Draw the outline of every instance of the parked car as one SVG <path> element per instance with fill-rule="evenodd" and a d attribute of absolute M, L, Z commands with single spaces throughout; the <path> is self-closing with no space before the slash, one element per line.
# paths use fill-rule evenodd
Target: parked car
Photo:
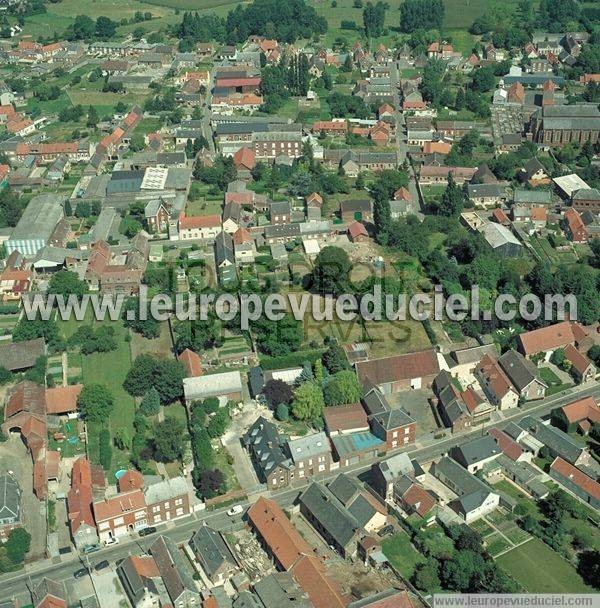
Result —
<path fill-rule="evenodd" d="M 149 526 L 140 530 L 139 531 L 139 536 L 146 536 L 152 534 L 156 532 L 156 527 Z"/>
<path fill-rule="evenodd" d="M 243 513 L 243 509 L 242 505 L 235 505 L 227 511 L 227 515 L 230 516 L 234 516 Z"/>
<path fill-rule="evenodd" d="M 87 567 L 85 567 L 78 570 L 73 573 L 74 578 L 82 578 L 89 574 L 89 571 Z"/>
<path fill-rule="evenodd" d="M 99 571 L 106 568 L 110 565 L 108 561 L 107 560 L 103 560 L 95 565 L 94 568 L 97 571 Z"/>
<path fill-rule="evenodd" d="M 394 531 L 394 526 L 390 524 L 385 526 L 380 530 L 378 532 L 378 536 L 383 537 L 393 533 Z"/>

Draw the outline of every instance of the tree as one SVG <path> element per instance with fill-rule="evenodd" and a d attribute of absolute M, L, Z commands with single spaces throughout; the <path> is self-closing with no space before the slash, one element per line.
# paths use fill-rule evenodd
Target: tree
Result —
<path fill-rule="evenodd" d="M 321 416 L 322 411 L 324 404 L 323 392 L 316 382 L 313 381 L 309 382 L 305 382 L 295 389 L 291 409 L 292 415 L 299 420 L 313 420 Z"/>
<path fill-rule="evenodd" d="M 9 382 L 12 378 L 12 373 L 5 367 L 4 366 L 0 366 L 0 386 Z"/>
<path fill-rule="evenodd" d="M 478 92 L 487 92 L 494 88 L 495 83 L 494 70 L 493 66 L 485 66 L 474 71 L 472 78 L 472 88 Z"/>
<path fill-rule="evenodd" d="M 380 1 L 375 4 L 369 1 L 363 11 L 363 22 L 365 30 L 365 33 L 368 38 L 373 37 L 378 37 L 383 35 L 385 19 L 385 15 L 387 4 L 381 1 Z"/>
<path fill-rule="evenodd" d="M 340 371 L 350 369 L 350 365 L 347 358 L 344 350 L 337 341 L 333 341 L 322 355 L 322 360 L 323 364 L 330 374 L 334 374 Z"/>
<path fill-rule="evenodd" d="M 251 321 L 251 328 L 256 337 L 257 344 L 260 351 L 271 356 L 279 356 L 286 355 L 299 349 L 303 338 L 303 330 L 301 322 L 296 320 L 292 315 L 287 314 L 279 321 L 273 321 L 262 315 L 257 321 Z"/>
<path fill-rule="evenodd" d="M 106 422 L 112 413 L 114 405 L 114 398 L 107 387 L 101 384 L 88 384 L 84 386 L 77 399 L 78 408 L 85 420 L 89 422 Z"/>
<path fill-rule="evenodd" d="M 275 379 L 271 379 L 264 385 L 263 393 L 267 401 L 272 408 L 279 404 L 284 404 L 289 405 L 292 399 L 292 390 L 290 385 L 281 380 Z"/>
<path fill-rule="evenodd" d="M 444 16 L 444 5 L 442 0 L 406 0 L 400 7 L 400 27 L 402 31 L 410 33 L 420 29 L 426 30 L 433 29 L 441 29 Z"/>
<path fill-rule="evenodd" d="M 327 406 L 332 406 L 359 402 L 361 395 L 361 391 L 357 376 L 355 372 L 348 370 L 338 372 L 328 378 L 323 387 L 323 391 L 324 401 Z"/>
<path fill-rule="evenodd" d="M 334 295 L 339 295 L 347 292 L 351 265 L 346 251 L 338 247 L 332 246 L 326 246 L 320 251 L 315 260 L 312 273 L 312 286 L 314 290 L 323 295 L 331 294 Z"/>
<path fill-rule="evenodd" d="M 154 435 L 154 441 L 155 457 L 157 461 L 166 462 L 171 462 L 182 457 L 184 448 L 185 432 L 185 425 L 180 419 L 170 417 L 157 424 Z"/>
<path fill-rule="evenodd" d="M 600 550 L 586 550 L 579 554 L 578 559 L 578 564 L 577 568 L 578 572 L 585 582 L 597 590 L 600 590 Z"/>
<path fill-rule="evenodd" d="M 74 40 L 88 40 L 92 39 L 95 33 L 96 24 L 88 15 L 77 15 L 73 24 L 71 33 L 69 37 Z"/>
<path fill-rule="evenodd" d="M 442 198 L 437 208 L 437 212 L 441 215 L 447 216 L 449 217 L 456 216 L 463 210 L 463 194 L 461 189 L 455 182 L 452 171 L 448 176 L 447 186 L 442 196 Z"/>
<path fill-rule="evenodd" d="M 121 450 L 130 450 L 132 446 L 132 438 L 129 431 L 126 427 L 119 427 L 115 432 L 114 438 L 114 442 L 115 446 Z"/>
<path fill-rule="evenodd" d="M 24 561 L 26 554 L 30 551 L 31 536 L 24 527 L 17 527 L 10 531 L 5 546 L 8 559 L 14 564 L 20 564 Z"/>
<path fill-rule="evenodd" d="M 95 129 L 99 121 L 99 116 L 97 111 L 95 107 L 90 105 L 88 109 L 88 112 L 86 126 L 89 128 L 93 128 Z"/>
<path fill-rule="evenodd" d="M 231 420 L 229 413 L 228 408 L 222 407 L 211 417 L 206 428 L 210 438 L 214 439 L 222 436 L 226 430 Z"/>
<path fill-rule="evenodd" d="M 61 295 L 65 297 L 72 295 L 81 296 L 87 292 L 87 287 L 85 282 L 79 279 L 79 276 L 74 272 L 66 270 L 60 270 L 51 276 L 48 287 L 48 294 Z"/>
<path fill-rule="evenodd" d="M 140 319 L 140 300 L 136 297 L 132 297 L 127 299 L 123 308 L 122 317 L 124 326 L 130 329 L 148 339 L 154 339 L 159 337 L 161 328 L 160 323 L 149 314 L 146 319 Z"/>
<path fill-rule="evenodd" d="M 225 483 L 225 478 L 222 472 L 218 469 L 214 469 L 210 470 L 205 470 L 201 471 L 198 477 L 197 487 L 201 497 L 204 499 L 209 499 L 214 497 L 219 494 Z"/>
<path fill-rule="evenodd" d="M 420 590 L 430 592 L 440 588 L 440 579 L 438 574 L 439 564 L 437 560 L 433 558 L 429 558 L 424 562 L 420 563 L 416 568 L 413 578 L 414 585 Z"/>
<path fill-rule="evenodd" d="M 96 19 L 95 28 L 95 33 L 97 37 L 104 40 L 108 40 L 114 36 L 116 31 L 117 23 L 113 21 L 109 18 L 105 16 L 100 16 Z"/>
<path fill-rule="evenodd" d="M 279 403 L 276 408 L 275 416 L 277 420 L 284 422 L 289 419 L 289 407 L 284 403 Z"/>
<path fill-rule="evenodd" d="M 183 393 L 183 379 L 185 375 L 185 370 L 179 361 L 167 359 L 158 359 L 146 354 L 137 356 L 123 383 L 124 389 L 133 396 L 141 396 L 146 394 L 150 387 L 154 387 L 157 391 L 163 404 L 171 403 L 180 397 Z"/>
<path fill-rule="evenodd" d="M 145 416 L 152 416 L 158 414 L 160 410 L 160 396 L 157 390 L 153 387 L 151 387 L 142 400 L 140 404 L 139 409 Z"/>

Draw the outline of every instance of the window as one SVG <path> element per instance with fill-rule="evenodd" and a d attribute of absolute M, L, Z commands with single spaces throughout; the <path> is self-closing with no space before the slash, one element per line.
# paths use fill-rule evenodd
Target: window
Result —
<path fill-rule="evenodd" d="M 398 431 L 393 431 L 392 435 L 395 439 L 398 435 Z"/>
<path fill-rule="evenodd" d="M 117 517 L 119 518 L 115 518 L 113 523 L 115 527 L 116 526 L 122 525 L 124 522 L 124 518 L 122 517 Z"/>
<path fill-rule="evenodd" d="M 405 436 L 406 435 L 410 433 L 410 427 L 405 427 L 404 432 Z"/>

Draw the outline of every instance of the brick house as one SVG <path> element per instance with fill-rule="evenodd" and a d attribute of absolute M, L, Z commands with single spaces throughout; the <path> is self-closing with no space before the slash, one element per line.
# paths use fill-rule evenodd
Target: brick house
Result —
<path fill-rule="evenodd" d="M 403 410 L 399 408 L 390 410 L 370 416 L 370 420 L 372 432 L 375 436 L 384 441 L 388 449 L 393 449 L 405 446 L 415 442 L 416 434 L 416 421 Z"/>

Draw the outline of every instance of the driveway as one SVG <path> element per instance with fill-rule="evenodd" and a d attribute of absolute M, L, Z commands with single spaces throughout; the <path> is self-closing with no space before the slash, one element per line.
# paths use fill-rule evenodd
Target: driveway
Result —
<path fill-rule="evenodd" d="M 26 561 L 34 561 L 44 556 L 46 549 L 46 514 L 45 503 L 40 502 L 33 493 L 33 467 L 31 457 L 18 434 L 11 434 L 6 442 L 0 444 L 0 474 L 11 470 L 21 490 L 21 507 L 23 524 L 31 536 L 31 549 Z"/>
<path fill-rule="evenodd" d="M 240 442 L 240 438 L 245 432 L 256 420 L 261 415 L 270 414 L 266 408 L 259 406 L 253 402 L 248 402 L 236 413 L 228 430 L 223 436 L 221 440 L 224 446 L 233 458 L 233 465 L 238 481 L 243 489 L 249 494 L 253 493 L 262 488 L 249 455 Z"/>

